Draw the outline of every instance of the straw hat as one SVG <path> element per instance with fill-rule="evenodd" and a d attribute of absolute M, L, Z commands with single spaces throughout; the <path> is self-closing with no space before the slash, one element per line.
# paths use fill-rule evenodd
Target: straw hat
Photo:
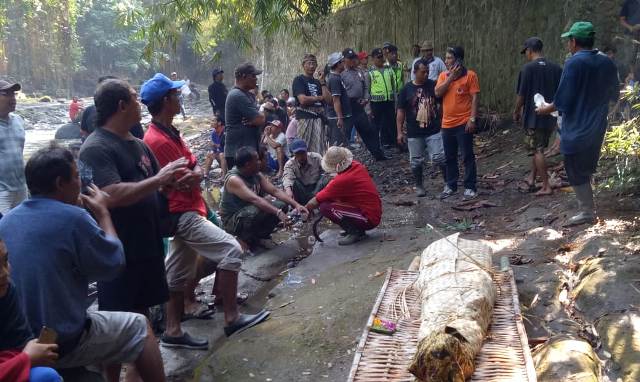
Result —
<path fill-rule="evenodd" d="M 321 164 L 322 168 L 328 173 L 340 173 L 346 170 L 352 164 L 353 156 L 350 150 L 346 148 L 335 146 L 331 146 L 333 147 L 329 147 L 327 151 L 323 157 Z"/>

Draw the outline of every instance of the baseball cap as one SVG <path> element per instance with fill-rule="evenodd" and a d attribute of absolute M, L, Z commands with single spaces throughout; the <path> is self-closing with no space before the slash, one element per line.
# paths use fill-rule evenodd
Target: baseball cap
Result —
<path fill-rule="evenodd" d="M 343 57 L 347 59 L 353 59 L 358 58 L 358 54 L 352 49 L 350 48 L 346 48 L 342 53 Z"/>
<path fill-rule="evenodd" d="M 523 49 L 521 50 L 521 54 L 525 53 L 526 49 L 530 49 L 534 51 L 541 51 L 543 47 L 543 43 L 541 39 L 537 37 L 531 37 L 524 41 Z"/>
<path fill-rule="evenodd" d="M 343 54 L 339 52 L 336 52 L 332 53 L 328 56 L 327 63 L 330 66 L 328 67 L 333 67 L 344 59 Z"/>
<path fill-rule="evenodd" d="M 21 85 L 17 83 L 12 83 L 2 80 L 0 80 L 0 91 L 13 91 L 13 92 L 21 90 Z"/>
<path fill-rule="evenodd" d="M 383 43 L 382 47 L 383 49 L 386 48 L 390 48 L 388 47 L 392 46 L 392 43 L 387 41 Z"/>
<path fill-rule="evenodd" d="M 374 57 L 383 55 L 382 49 L 380 48 L 374 48 L 371 52 L 370 56 Z"/>
<path fill-rule="evenodd" d="M 422 43 L 422 45 L 420 47 L 421 50 L 432 50 L 434 49 L 432 41 L 428 40 L 424 40 Z"/>
<path fill-rule="evenodd" d="M 394 45 L 391 44 L 386 47 L 389 50 L 387 51 L 393 52 L 397 52 L 398 48 Z"/>
<path fill-rule="evenodd" d="M 303 152 L 307 152 L 308 150 L 306 142 L 303 140 L 298 138 L 293 140 L 291 144 L 289 146 L 289 150 L 293 153 Z"/>
<path fill-rule="evenodd" d="M 587 21 L 580 21 L 573 24 L 569 30 L 561 35 L 561 37 L 588 38 L 595 36 L 595 31 L 592 23 Z"/>
<path fill-rule="evenodd" d="M 279 119 L 275 119 L 267 123 L 270 125 L 272 125 L 277 127 L 282 128 L 283 124 Z"/>
<path fill-rule="evenodd" d="M 360 51 L 358 54 L 358 58 L 361 60 L 366 58 L 370 55 L 365 51 Z"/>
<path fill-rule="evenodd" d="M 214 77 L 219 74 L 221 73 L 225 73 L 223 72 L 225 71 L 220 68 L 214 68 L 212 72 L 212 76 Z"/>
<path fill-rule="evenodd" d="M 167 94 L 170 90 L 181 88 L 185 83 L 185 81 L 173 81 L 161 73 L 156 73 L 153 77 L 144 83 L 141 88 L 140 97 L 143 104 L 148 105 L 157 101 Z"/>
<path fill-rule="evenodd" d="M 235 68 L 235 73 L 234 73 L 236 78 L 241 76 L 242 75 L 257 75 L 255 76 L 262 74 L 261 70 L 256 69 L 254 65 L 250 63 L 245 63 L 240 65 Z"/>

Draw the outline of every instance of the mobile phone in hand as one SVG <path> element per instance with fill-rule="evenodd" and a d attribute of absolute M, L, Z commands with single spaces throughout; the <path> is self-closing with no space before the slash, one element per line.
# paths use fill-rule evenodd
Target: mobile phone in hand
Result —
<path fill-rule="evenodd" d="M 45 326 L 43 326 L 40 333 L 38 340 L 38 343 L 45 344 L 55 344 L 57 340 L 57 333 L 52 329 Z"/>

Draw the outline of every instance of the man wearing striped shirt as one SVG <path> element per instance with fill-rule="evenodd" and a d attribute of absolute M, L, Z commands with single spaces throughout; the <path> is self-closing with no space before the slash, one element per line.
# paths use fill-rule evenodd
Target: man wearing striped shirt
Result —
<path fill-rule="evenodd" d="M 24 123 L 21 117 L 13 113 L 16 107 L 16 97 L 15 93 L 21 89 L 20 84 L 4 81 L 0 81 L 0 157 L 3 159 L 0 162 L 0 213 L 4 214 L 24 200 L 27 196 L 27 191 L 24 170 L 23 152 L 25 139 Z"/>

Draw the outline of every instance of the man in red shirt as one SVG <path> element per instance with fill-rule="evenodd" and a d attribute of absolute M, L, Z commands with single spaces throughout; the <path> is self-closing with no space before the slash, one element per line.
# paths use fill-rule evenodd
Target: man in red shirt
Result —
<path fill-rule="evenodd" d="M 70 102 L 69 111 L 69 115 L 71 122 L 76 122 L 81 111 L 83 110 L 84 106 L 82 102 L 78 98 L 78 97 L 73 96 L 71 104 Z"/>
<path fill-rule="evenodd" d="M 381 199 L 374 183 L 369 175 L 365 166 L 353 159 L 352 153 L 346 148 L 334 146 L 329 148 L 321 163 L 324 170 L 328 173 L 338 173 L 325 188 L 307 203 L 306 208 L 310 211 L 318 207 L 321 214 L 345 230 L 347 236 L 337 241 L 339 245 L 349 245 L 362 240 L 366 237 L 365 231 L 372 229 L 379 225 L 382 213 Z"/>
<path fill-rule="evenodd" d="M 173 81 L 159 73 L 144 83 L 141 89 L 141 99 L 148 109 L 153 118 L 144 139 L 162 165 L 183 157 L 188 160 L 188 165 L 177 181 L 178 185 L 174 190 L 168 190 L 169 211 L 177 221 L 177 229 L 170 244 L 169 253 L 165 261 L 170 295 L 170 299 L 167 305 L 167 327 L 160 344 L 167 347 L 179 347 L 199 349 L 207 349 L 209 343 L 205 340 L 193 338 L 181 329 L 181 321 L 184 310 L 184 286 L 195 268 L 195 253 L 199 254 L 217 265 L 216 277 L 222 298 L 225 318 L 225 334 L 229 336 L 239 330 L 243 330 L 259 323 L 268 317 L 269 312 L 264 310 L 255 315 L 239 314 L 236 298 L 237 294 L 238 275 L 241 265 L 243 252 L 238 242 L 233 237 L 207 220 L 207 208 L 201 193 L 200 184 L 203 174 L 197 160 L 180 136 L 180 132 L 172 125 L 173 117 L 180 113 L 180 103 L 178 97 L 178 89 L 184 85 L 184 81 Z"/>

